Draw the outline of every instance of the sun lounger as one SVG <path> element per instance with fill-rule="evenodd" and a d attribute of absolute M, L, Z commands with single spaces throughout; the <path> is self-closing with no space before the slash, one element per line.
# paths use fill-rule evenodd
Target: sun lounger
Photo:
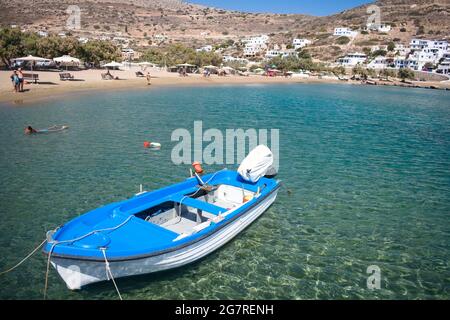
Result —
<path fill-rule="evenodd" d="M 35 74 L 23 73 L 24 80 L 30 80 L 34 82 L 36 84 L 39 79 L 39 74 Z"/>
<path fill-rule="evenodd" d="M 113 75 L 106 73 L 102 73 L 101 75 L 103 80 L 120 80 L 118 76 L 114 77 Z"/>
<path fill-rule="evenodd" d="M 61 73 L 59 74 L 60 78 L 61 81 L 70 80 L 74 80 L 74 76 L 72 74 L 68 73 Z"/>

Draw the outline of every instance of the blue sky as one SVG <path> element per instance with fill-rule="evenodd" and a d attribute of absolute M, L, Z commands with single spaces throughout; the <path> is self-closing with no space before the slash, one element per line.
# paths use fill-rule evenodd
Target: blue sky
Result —
<path fill-rule="evenodd" d="M 269 0 L 190 0 L 186 0 L 189 2 L 201 4 L 225 9 L 252 12 L 290 13 L 301 13 L 319 16 L 329 15 L 367 3 L 374 2 L 369 0 Z"/>

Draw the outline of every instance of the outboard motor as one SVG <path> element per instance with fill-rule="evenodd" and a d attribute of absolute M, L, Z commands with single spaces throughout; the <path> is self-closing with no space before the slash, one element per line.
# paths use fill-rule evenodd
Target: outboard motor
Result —
<path fill-rule="evenodd" d="M 263 176 L 272 177 L 276 176 L 277 172 L 273 165 L 273 155 L 271 151 L 267 146 L 263 145 L 259 145 L 248 154 L 248 155 L 242 162 L 238 169 L 238 172 L 243 179 L 250 182 L 255 183 Z"/>

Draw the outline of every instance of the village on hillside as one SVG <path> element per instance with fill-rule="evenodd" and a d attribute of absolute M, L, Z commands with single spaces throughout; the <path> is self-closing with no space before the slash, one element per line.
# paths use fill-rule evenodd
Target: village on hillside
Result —
<path fill-rule="evenodd" d="M 393 42 L 383 45 L 376 45 L 364 47 L 364 52 L 350 51 L 334 61 L 322 61 L 312 58 L 326 67 L 337 67 L 352 68 L 359 66 L 372 70 L 397 69 L 407 68 L 413 70 L 448 75 L 450 66 L 450 50 L 448 42 L 440 39 L 428 39 L 412 38 L 409 43 Z M 226 66 L 239 66 L 239 70 L 266 72 L 271 68 L 277 71 L 278 66 L 271 62 L 275 59 L 301 58 L 305 56 L 309 56 L 306 49 L 317 39 L 293 38 L 290 43 L 276 43 L 272 40 L 270 35 L 263 34 L 250 37 L 243 37 L 237 40 L 229 40 L 221 45 L 205 43 L 200 47 L 195 48 L 196 52 L 216 53 L 221 57 L 221 63 L 214 66 L 218 68 Z M 146 51 L 137 50 L 132 38 L 123 36 L 121 32 L 114 34 L 105 34 L 89 37 L 85 36 L 76 38 L 82 45 L 94 40 L 110 42 L 120 48 L 122 62 L 142 61 Z M 393 30 L 389 24 L 383 24 L 377 25 L 369 23 L 358 30 L 353 30 L 347 27 L 336 26 L 333 35 L 339 43 L 350 49 L 358 35 L 371 33 L 386 34 Z M 169 36 L 162 34 L 155 34 L 153 39 L 151 48 L 164 48 L 169 42 Z M 52 36 L 49 32 L 40 30 L 35 33 L 42 38 Z M 59 32 L 56 36 L 62 38 L 71 37 L 71 32 Z M 278 70 L 282 71 L 312 71 L 310 70 Z M 15 24 L 10 28 L 19 28 Z M 206 30 L 203 35 L 208 36 Z M 163 67 L 173 67 L 167 65 Z"/>

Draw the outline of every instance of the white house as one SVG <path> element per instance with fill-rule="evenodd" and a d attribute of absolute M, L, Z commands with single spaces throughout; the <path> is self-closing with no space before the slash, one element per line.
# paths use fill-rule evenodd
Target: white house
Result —
<path fill-rule="evenodd" d="M 153 39 L 158 42 L 163 42 L 167 40 L 169 38 L 165 35 L 161 34 L 157 34 L 153 36 Z"/>
<path fill-rule="evenodd" d="M 350 28 L 342 27 L 338 27 L 334 29 L 334 36 L 344 36 L 353 38 L 357 36 L 358 32 L 356 31 L 351 30 Z"/>
<path fill-rule="evenodd" d="M 125 61 L 129 60 L 133 60 L 135 57 L 135 51 L 133 49 L 129 48 L 123 48 L 121 51 L 122 59 Z"/>
<path fill-rule="evenodd" d="M 267 59 L 271 59 L 276 57 L 280 57 L 285 58 L 291 56 L 298 56 L 298 54 L 295 49 L 290 49 L 280 50 L 276 48 L 266 51 L 265 58 Z"/>
<path fill-rule="evenodd" d="M 411 50 L 421 50 L 427 48 L 433 48 L 437 49 L 446 50 L 450 47 L 447 41 L 426 40 L 420 39 L 412 39 L 410 43 L 410 46 Z"/>
<path fill-rule="evenodd" d="M 260 35 L 262 36 L 257 36 L 242 40 L 242 43 L 246 44 L 255 45 L 264 45 L 268 42 L 269 38 L 267 35 Z"/>
<path fill-rule="evenodd" d="M 228 55 L 224 55 L 222 60 L 223 60 L 224 63 L 229 62 L 238 62 L 244 64 L 248 64 L 249 62 L 250 61 L 244 58 L 238 58 Z"/>
<path fill-rule="evenodd" d="M 213 50 L 213 49 L 212 45 L 207 45 L 203 47 L 195 50 L 198 52 L 212 52 Z"/>
<path fill-rule="evenodd" d="M 398 53 L 400 55 L 405 56 L 410 52 L 410 48 L 400 43 L 396 43 L 398 44 L 395 44 L 394 52 Z"/>
<path fill-rule="evenodd" d="M 244 52 L 244 56 L 249 57 L 253 57 L 265 50 L 267 49 L 267 43 L 269 39 L 270 38 L 266 35 L 262 35 L 260 36 L 254 37 L 247 39 L 243 39 L 242 42 L 245 43 Z"/>
<path fill-rule="evenodd" d="M 48 37 L 48 32 L 44 31 L 39 31 L 37 32 L 38 36 L 43 37 Z"/>
<path fill-rule="evenodd" d="M 372 46 L 371 48 L 371 52 L 379 51 L 380 50 L 387 51 L 387 45 L 375 45 L 377 46 Z"/>
<path fill-rule="evenodd" d="M 90 40 L 86 37 L 79 37 L 78 40 L 79 42 L 84 44 L 88 42 Z"/>
<path fill-rule="evenodd" d="M 394 64 L 395 68 L 400 69 L 409 67 L 408 58 L 407 60 L 406 56 L 400 55 L 398 56 L 396 56 L 394 60 Z"/>
<path fill-rule="evenodd" d="M 410 54 L 409 60 L 414 61 L 415 61 L 414 65 L 414 69 L 417 70 L 422 70 L 422 68 L 426 65 L 424 64 L 430 63 L 434 65 L 438 64 L 444 55 L 444 50 L 436 48 L 426 48 L 424 49 L 419 51 L 415 51 L 411 56 Z"/>
<path fill-rule="evenodd" d="M 274 58 L 280 56 L 282 56 L 282 51 L 274 49 L 270 50 L 268 50 L 265 55 L 266 58 L 269 59 Z"/>
<path fill-rule="evenodd" d="M 443 59 L 438 66 L 436 72 L 439 73 L 443 74 L 450 75 L 450 52 L 446 52 L 443 57 Z"/>
<path fill-rule="evenodd" d="M 382 33 L 387 33 L 391 31 L 391 26 L 387 24 L 380 24 L 372 23 L 368 23 L 366 24 L 367 30 L 376 31 Z"/>
<path fill-rule="evenodd" d="M 343 66 L 350 67 L 356 66 L 356 65 L 365 63 L 366 59 L 367 61 L 367 56 L 363 53 L 356 52 L 354 53 L 350 53 L 348 54 L 344 57 L 337 59 L 337 63 Z"/>
<path fill-rule="evenodd" d="M 376 69 L 383 69 L 387 68 L 392 60 L 383 56 L 378 56 L 372 60 L 367 66 L 367 68 Z"/>
<path fill-rule="evenodd" d="M 302 48 L 310 44 L 311 42 L 310 40 L 306 39 L 301 39 L 295 38 L 297 39 L 293 39 L 293 45 L 296 50 L 300 48 Z"/>

